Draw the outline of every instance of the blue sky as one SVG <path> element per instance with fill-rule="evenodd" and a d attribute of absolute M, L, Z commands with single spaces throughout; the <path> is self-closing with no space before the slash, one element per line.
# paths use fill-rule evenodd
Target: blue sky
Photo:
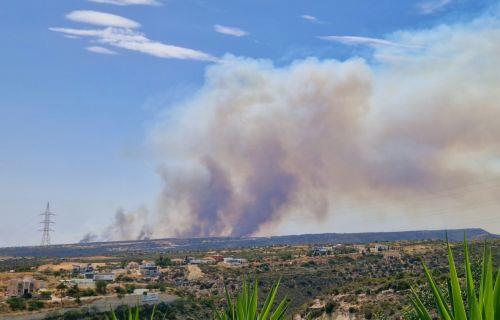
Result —
<path fill-rule="evenodd" d="M 157 174 L 158 162 L 148 142 L 148 135 L 159 119 L 169 113 L 169 107 L 191 95 L 203 85 L 206 68 L 226 55 L 272 60 L 276 66 L 286 66 L 293 61 L 309 57 L 344 60 L 354 56 L 363 56 L 370 62 L 371 42 L 375 39 L 389 39 L 395 31 L 432 28 L 436 25 L 468 21 L 496 3 L 484 0 L 374 1 L 246 1 L 158 0 L 154 3 L 119 5 L 113 2 L 128 1 L 39 1 L 7 0 L 0 3 L 0 36 L 2 40 L 0 55 L 0 211 L 2 217 L 0 245 L 38 244 L 37 214 L 43 210 L 46 201 L 50 201 L 57 216 L 55 242 L 77 242 L 83 233 L 103 228 L 111 222 L 118 207 L 132 210 L 142 206 L 153 208 L 162 183 Z M 145 37 L 132 50 L 105 36 L 90 36 L 78 34 L 75 30 L 101 30 L 113 24 L 135 36 Z M 324 36 L 351 37 L 329 41 L 319 38 Z M 182 58 L 176 57 L 174 51 L 180 47 Z"/>

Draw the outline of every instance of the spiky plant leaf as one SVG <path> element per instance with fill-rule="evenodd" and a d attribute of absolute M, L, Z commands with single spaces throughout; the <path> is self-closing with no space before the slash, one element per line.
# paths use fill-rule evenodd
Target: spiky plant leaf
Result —
<path fill-rule="evenodd" d="M 493 274 L 493 265 L 491 248 L 486 242 L 484 247 L 481 276 L 479 287 L 479 297 L 477 297 L 474 284 L 467 240 L 464 234 L 464 263 L 466 287 L 466 297 L 470 311 L 468 315 L 465 311 L 465 304 L 461 296 L 460 284 L 454 263 L 452 251 L 447 240 L 450 275 L 448 283 L 451 305 L 452 309 L 450 310 L 442 293 L 433 278 L 429 270 L 422 260 L 423 268 L 437 306 L 441 320 L 500 320 L 500 270 L 497 272 L 496 279 Z M 420 320 L 429 320 L 429 313 L 412 288 L 412 296 L 410 300 Z"/>
<path fill-rule="evenodd" d="M 254 280 L 253 284 L 248 284 L 246 280 L 244 280 L 240 292 L 235 299 L 231 299 L 226 287 L 226 300 L 227 306 L 224 312 L 216 310 L 214 312 L 213 318 L 217 320 L 283 320 L 290 304 L 289 303 L 288 299 L 284 298 L 273 311 L 273 307 L 275 303 L 276 294 L 279 286 L 279 280 L 272 286 L 271 290 L 268 294 L 263 304 L 259 309 L 258 302 L 258 281 Z"/>
<path fill-rule="evenodd" d="M 465 264 L 466 284 L 467 296 L 469 308 L 469 319 L 481 319 L 481 311 L 479 307 L 479 303 L 476 296 L 474 282 L 472 274 L 471 262 L 470 258 L 467 238 L 464 232 L 464 254 Z"/>
<path fill-rule="evenodd" d="M 453 315 L 456 320 L 466 320 L 467 318 L 465 308 L 462 299 L 461 291 L 457 273 L 456 270 L 453 255 L 448 239 L 447 234 L 446 237 L 448 254 L 448 258 L 450 275 L 450 285 L 451 289 L 450 294 L 452 305 Z"/>
<path fill-rule="evenodd" d="M 451 312 L 448 307 L 439 288 L 436 284 L 430 272 L 425 263 L 425 262 L 422 261 L 423 269 L 430 286 L 441 317 L 445 320 L 453 320 L 452 315 L 451 317 Z"/>

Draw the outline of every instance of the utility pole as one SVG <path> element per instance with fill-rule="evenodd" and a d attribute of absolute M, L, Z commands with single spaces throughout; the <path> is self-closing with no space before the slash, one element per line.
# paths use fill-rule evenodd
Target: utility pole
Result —
<path fill-rule="evenodd" d="M 51 225 L 55 223 L 51 219 L 51 217 L 55 215 L 55 214 L 50 211 L 50 206 L 48 201 L 47 204 L 45 212 L 41 213 L 40 216 L 42 216 L 42 220 L 40 222 L 43 228 L 38 231 L 42 231 L 42 235 L 41 246 L 49 246 L 50 244 L 50 232 L 55 230 L 51 230 Z"/>

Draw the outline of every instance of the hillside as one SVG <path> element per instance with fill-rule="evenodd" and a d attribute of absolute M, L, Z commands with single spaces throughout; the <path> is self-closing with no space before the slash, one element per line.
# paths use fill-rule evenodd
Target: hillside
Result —
<path fill-rule="evenodd" d="M 107 242 L 85 243 L 57 245 L 52 245 L 48 247 L 31 246 L 21 247 L 10 247 L 0 248 L 0 256 L 21 257 L 68 257 L 115 254 L 124 253 L 128 251 L 159 252 L 211 250 L 254 247 L 259 246 L 316 244 L 339 243 L 363 243 L 393 241 L 411 241 L 444 239 L 446 230 L 419 230 L 417 231 L 385 232 L 361 233 L 332 233 L 295 235 L 264 237 L 219 237 L 197 238 L 172 238 L 148 240 Z M 458 241 L 462 240 L 465 232 L 470 240 L 500 237 L 478 228 L 462 229 L 448 230 L 448 236 L 451 241 Z"/>

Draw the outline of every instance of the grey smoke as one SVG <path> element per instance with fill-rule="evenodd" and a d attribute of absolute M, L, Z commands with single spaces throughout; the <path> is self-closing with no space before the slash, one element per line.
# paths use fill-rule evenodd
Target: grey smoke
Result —
<path fill-rule="evenodd" d="M 122 208 L 119 208 L 116 212 L 110 225 L 106 228 L 98 235 L 94 233 L 90 232 L 83 236 L 79 243 L 86 243 L 100 241 L 132 240 L 146 240 L 151 238 L 153 231 L 151 227 L 148 223 L 148 211 L 144 206 L 134 211 L 126 211 Z"/>
<path fill-rule="evenodd" d="M 79 243 L 83 243 L 82 244 L 95 242 L 99 240 L 99 237 L 95 234 L 91 232 L 89 232 L 85 234 L 79 242 Z"/>
<path fill-rule="evenodd" d="M 204 86 L 186 102 L 170 108 L 166 119 L 161 121 L 151 134 L 151 141 L 162 163 L 158 170 L 164 185 L 158 199 L 158 204 L 149 226 L 147 236 L 203 236 L 272 234 L 294 217 L 307 217 L 311 224 L 319 224 L 340 213 L 344 204 L 356 205 L 392 201 L 395 207 L 410 204 L 411 208 L 405 215 L 417 214 L 422 205 L 438 205 L 449 200 L 437 199 L 423 204 L 417 200 L 431 191 L 452 185 L 462 185 L 489 177 L 500 177 L 500 89 L 500 26 L 497 14 L 477 19 L 469 23 L 394 34 L 392 40 L 418 50 L 407 51 L 403 48 L 381 47 L 374 52 L 375 61 L 368 62 L 360 57 L 343 61 L 308 58 L 279 68 L 269 61 L 227 56 L 221 63 L 207 67 Z M 128 239 L 143 236 L 141 215 L 119 212 L 107 233 L 116 238 Z M 474 203 L 476 196 L 464 194 L 459 203 Z M 138 229 L 131 230 L 130 224 L 138 225 Z M 468 215 L 458 218 L 467 221 Z"/>

